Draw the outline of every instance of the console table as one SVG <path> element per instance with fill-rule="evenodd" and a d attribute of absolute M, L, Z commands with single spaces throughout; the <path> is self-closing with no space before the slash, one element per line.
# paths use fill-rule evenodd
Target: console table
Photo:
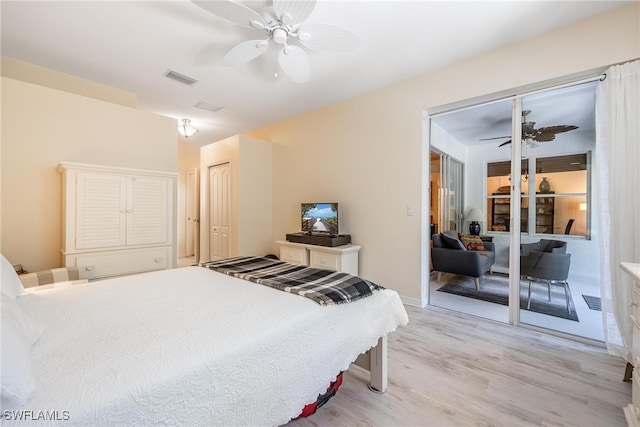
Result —
<path fill-rule="evenodd" d="M 319 268 L 338 271 L 356 275 L 358 275 L 358 253 L 361 247 L 353 244 L 331 247 L 306 244 L 284 241 L 278 241 L 276 242 L 280 247 L 280 259 L 287 262 Z"/>
<path fill-rule="evenodd" d="M 630 301 L 632 308 L 632 318 L 634 322 L 632 353 L 632 365 L 635 369 L 631 368 L 627 363 L 627 370 L 625 377 L 631 376 L 632 382 L 632 402 L 624 408 L 625 415 L 629 426 L 640 426 L 640 376 L 638 373 L 640 370 L 640 352 L 638 349 L 640 345 L 640 263 L 621 262 L 619 267 L 633 279 L 635 283 L 632 301 Z M 633 372 L 630 376 L 631 371 Z"/>

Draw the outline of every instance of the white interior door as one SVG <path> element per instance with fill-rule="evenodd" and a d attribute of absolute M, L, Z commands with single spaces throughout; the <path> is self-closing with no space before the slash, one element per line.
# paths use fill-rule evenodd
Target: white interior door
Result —
<path fill-rule="evenodd" d="M 215 260 L 230 257 L 230 229 L 231 207 L 231 189 L 230 166 L 228 162 L 223 164 L 209 167 L 209 256 L 210 260 Z"/>
<path fill-rule="evenodd" d="M 197 189 L 197 175 L 195 170 L 187 173 L 185 202 L 186 204 L 186 218 L 185 241 L 185 256 L 190 257 L 195 254 L 196 231 L 197 229 L 196 223 L 198 214 L 196 209 Z"/>

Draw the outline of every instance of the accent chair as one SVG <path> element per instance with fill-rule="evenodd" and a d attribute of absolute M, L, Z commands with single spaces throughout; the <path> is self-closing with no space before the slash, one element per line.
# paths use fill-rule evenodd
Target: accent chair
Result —
<path fill-rule="evenodd" d="M 548 290 L 548 300 L 551 301 L 551 285 L 558 285 L 564 288 L 567 312 L 571 312 L 570 307 L 570 290 L 567 280 L 570 267 L 570 260 L 571 254 L 566 254 L 567 242 L 562 241 L 542 239 L 538 242 L 525 244 L 521 244 L 520 271 L 521 277 L 529 282 L 527 305 L 527 309 L 530 309 L 531 297 L 531 288 L 532 282 L 539 282 L 546 283 Z"/>

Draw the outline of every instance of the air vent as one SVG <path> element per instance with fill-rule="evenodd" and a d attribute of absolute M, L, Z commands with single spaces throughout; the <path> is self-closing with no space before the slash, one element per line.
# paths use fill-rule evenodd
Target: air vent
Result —
<path fill-rule="evenodd" d="M 208 101 L 201 100 L 196 105 L 195 103 L 194 107 L 206 110 L 213 112 L 215 112 L 225 107 L 221 106 L 212 103 Z"/>
<path fill-rule="evenodd" d="M 168 70 L 165 74 L 166 77 L 177 81 L 187 85 L 191 85 L 197 82 L 198 80 L 196 79 L 181 73 L 177 72 L 173 70 Z"/>

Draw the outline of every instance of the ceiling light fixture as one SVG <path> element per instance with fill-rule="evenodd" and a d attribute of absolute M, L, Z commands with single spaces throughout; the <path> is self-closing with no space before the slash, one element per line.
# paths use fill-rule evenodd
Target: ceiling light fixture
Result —
<path fill-rule="evenodd" d="M 198 130 L 192 127 L 190 123 L 190 119 L 182 119 L 178 126 L 178 131 L 183 137 L 187 138 L 198 132 Z"/>

